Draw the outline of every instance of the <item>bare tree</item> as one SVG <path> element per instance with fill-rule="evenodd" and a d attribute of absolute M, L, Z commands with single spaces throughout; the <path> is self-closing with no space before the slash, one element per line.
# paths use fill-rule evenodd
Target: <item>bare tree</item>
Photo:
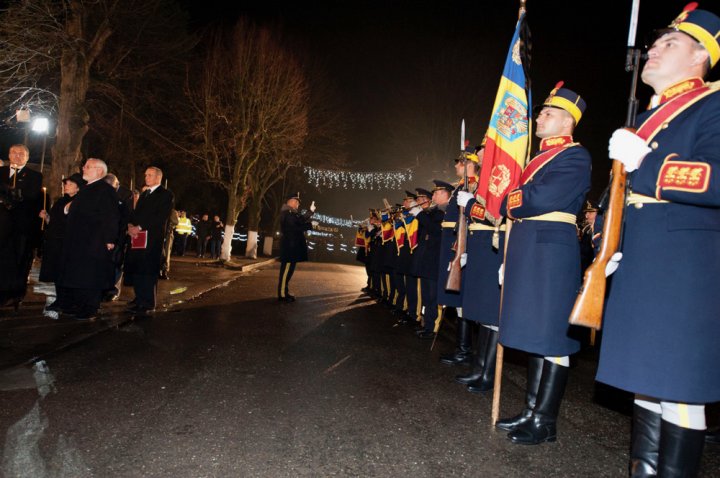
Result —
<path fill-rule="evenodd" d="M 286 191 L 279 195 L 268 194 L 281 181 L 286 184 L 286 177 L 291 168 L 299 168 L 306 165 L 321 167 L 337 168 L 345 165 L 347 161 L 347 126 L 336 86 L 327 74 L 328 70 L 313 57 L 305 52 L 299 54 L 307 59 L 303 63 L 303 70 L 308 80 L 308 133 L 300 148 L 293 151 L 277 150 L 273 155 L 262 162 L 249 177 L 251 193 L 248 202 L 248 246 L 246 250 L 246 257 L 257 258 L 257 239 L 263 208 L 269 208 L 274 223 L 279 214 L 280 206 Z M 298 184 L 288 184 L 297 189 Z M 272 225 L 268 230 L 275 231 Z"/>
<path fill-rule="evenodd" d="M 253 189 L 252 175 L 257 174 L 270 166 L 270 157 L 274 165 L 293 160 L 293 153 L 301 149 L 308 132 L 308 90 L 301 68 L 293 55 L 283 48 L 269 28 L 256 26 L 241 18 L 228 36 L 219 30 L 209 40 L 205 57 L 195 78 L 192 74 L 187 84 L 187 96 L 193 108 L 191 129 L 193 139 L 197 141 L 201 168 L 205 176 L 227 193 L 227 210 L 225 235 L 221 256 L 222 260 L 229 260 L 233 233 L 238 215 L 246 206 Z"/>
<path fill-rule="evenodd" d="M 122 104 L 122 81 L 143 76 L 148 84 L 152 83 L 151 75 L 183 48 L 183 18 L 175 3 L 169 0 L 37 0 L 31 1 L 11 0 L 7 9 L 0 12 L 3 28 L 0 32 L 0 102 L 4 110 L 29 109 L 55 115 L 57 122 L 56 141 L 52 151 L 52 168 L 48 184 L 53 194 L 60 183 L 61 176 L 73 173 L 81 163 L 81 150 L 85 136 L 91 127 L 91 114 L 101 99 L 110 99 L 117 105 Z"/>

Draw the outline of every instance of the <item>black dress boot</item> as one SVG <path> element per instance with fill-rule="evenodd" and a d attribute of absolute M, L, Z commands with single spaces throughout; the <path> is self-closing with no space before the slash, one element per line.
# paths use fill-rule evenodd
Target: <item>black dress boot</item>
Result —
<path fill-rule="evenodd" d="M 661 414 L 660 414 L 634 404 L 631 437 L 630 470 L 630 478 L 642 478 L 657 476 L 658 452 L 660 443 L 661 421 Z"/>
<path fill-rule="evenodd" d="M 493 389 L 494 385 L 496 358 L 496 356 L 499 332 L 489 329 L 489 333 L 485 348 L 483 352 L 485 356 L 482 374 L 477 380 L 468 383 L 467 390 L 473 393 L 482 393 Z"/>
<path fill-rule="evenodd" d="M 557 417 L 569 374 L 569 368 L 544 360 L 541 379 L 536 402 L 531 418 L 508 433 L 508 437 L 514 444 L 534 445 L 546 442 L 554 442 L 557 436 L 556 429 Z"/>
<path fill-rule="evenodd" d="M 479 324 L 477 334 L 477 348 L 472 357 L 472 367 L 469 374 L 455 376 L 455 382 L 465 385 L 475 381 L 481 377 L 485 366 L 485 355 L 484 353 L 491 329 L 490 329 Z"/>
<path fill-rule="evenodd" d="M 698 430 L 680 427 L 662 419 L 661 425 L 660 442 L 657 472 L 658 478 L 692 478 L 698 476 L 705 440 L 705 430 Z"/>
<path fill-rule="evenodd" d="M 470 363 L 472 359 L 472 338 L 471 334 L 472 326 L 472 322 L 466 319 L 459 317 L 457 318 L 456 339 L 457 349 L 452 353 L 444 354 L 440 356 L 440 362 L 447 365 L 456 365 Z"/>
<path fill-rule="evenodd" d="M 511 431 L 531 418 L 533 409 L 534 409 L 543 368 L 544 357 L 531 355 L 528 358 L 528 363 L 526 393 L 525 407 L 521 413 L 515 416 L 509 418 L 498 420 L 495 425 L 496 428 L 506 431 Z"/>

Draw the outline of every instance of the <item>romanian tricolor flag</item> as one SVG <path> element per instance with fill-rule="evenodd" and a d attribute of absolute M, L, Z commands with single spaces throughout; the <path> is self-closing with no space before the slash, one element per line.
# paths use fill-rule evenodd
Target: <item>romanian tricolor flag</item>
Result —
<path fill-rule="evenodd" d="M 355 242 L 355 246 L 359 248 L 359 247 L 366 248 L 367 246 L 367 240 L 366 235 L 367 229 L 363 227 L 364 228 L 359 228 L 356 234 Z"/>
<path fill-rule="evenodd" d="M 407 241 L 411 251 L 417 247 L 418 243 L 418 230 L 419 224 L 417 218 L 409 214 L 405 219 L 405 226 Z"/>
<path fill-rule="evenodd" d="M 530 94 L 527 88 L 525 69 L 523 63 L 524 52 L 527 45 L 523 45 L 523 32 L 528 31 L 525 22 L 525 13 L 521 13 L 511 42 L 488 128 L 483 162 L 476 194 L 479 202 L 485 209 L 485 218 L 497 226 L 502 220 L 500 213 L 500 206 L 507 193 L 517 187 L 529 152 L 530 134 L 529 112 L 531 108 Z"/>
<path fill-rule="evenodd" d="M 405 239 L 405 228 L 403 222 L 395 222 L 394 235 L 397 249 L 399 254 L 401 249 L 404 245 Z"/>
<path fill-rule="evenodd" d="M 394 235 L 392 222 L 388 220 L 384 215 L 383 220 L 381 228 L 382 234 L 382 242 L 383 244 L 393 239 Z"/>

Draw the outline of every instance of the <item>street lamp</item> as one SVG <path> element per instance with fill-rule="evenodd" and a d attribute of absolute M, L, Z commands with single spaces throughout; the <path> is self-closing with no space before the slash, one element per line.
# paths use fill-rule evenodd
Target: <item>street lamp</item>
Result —
<path fill-rule="evenodd" d="M 43 170 L 46 150 L 46 144 L 47 136 L 49 129 L 49 120 L 44 117 L 38 117 L 33 120 L 31 128 L 34 132 L 43 134 L 43 143 L 41 159 L 40 168 L 41 174 Z"/>

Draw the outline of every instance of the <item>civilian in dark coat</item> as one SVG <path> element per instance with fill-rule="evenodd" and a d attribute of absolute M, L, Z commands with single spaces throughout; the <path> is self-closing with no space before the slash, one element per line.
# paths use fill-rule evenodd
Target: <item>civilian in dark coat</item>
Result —
<path fill-rule="evenodd" d="M 205 256 L 207 249 L 207 244 L 210 239 L 211 235 L 211 228 L 212 224 L 209 220 L 209 214 L 203 214 L 200 221 L 196 224 L 197 246 L 197 256 L 201 258 Z"/>
<path fill-rule="evenodd" d="M 161 186 L 162 172 L 159 168 L 149 167 L 145 173 L 146 190 L 142 193 L 130 218 L 128 229 L 128 234 L 133 238 L 139 237 L 143 233 L 147 233 L 147 244 L 145 248 L 129 248 L 125 264 L 125 281 L 127 285 L 132 285 L 135 293 L 134 304 L 127 310 L 132 313 L 143 314 L 155 308 L 156 302 L 156 287 L 161 268 L 163 248 L 168 219 L 174 206 L 174 198 L 172 193 Z"/>
<path fill-rule="evenodd" d="M 115 189 L 118 195 L 118 205 L 120 216 L 118 235 L 113 251 L 114 277 L 114 285 L 104 293 L 103 301 L 114 301 L 119 299 L 122 287 L 123 267 L 126 253 L 128 246 L 127 226 L 133 209 L 133 191 L 121 185 L 119 180 L 115 174 L 109 174 L 103 179 Z"/>
<path fill-rule="evenodd" d="M 0 167 L 0 186 L 3 190 L 5 200 L 3 205 L 6 225 L 5 230 L 6 234 L 0 245 L 0 305 L 12 305 L 17 307 L 25 296 L 28 276 L 34 256 L 34 250 L 39 244 L 41 220 L 37 217 L 42 207 L 42 174 L 31 169 L 27 165 L 29 154 L 27 147 L 21 144 L 10 146 L 9 155 L 10 165 Z"/>
<path fill-rule="evenodd" d="M 299 213 L 300 198 L 299 193 L 288 196 L 286 204 L 282 206 L 280 223 L 282 235 L 280 256 L 281 262 L 278 290 L 278 300 L 282 302 L 291 302 L 295 300 L 294 296 L 289 294 L 289 283 L 294 271 L 297 262 L 308 261 L 308 250 L 304 232 L 311 229 L 313 225 L 310 220 L 316 208 L 313 201 L 310 206 L 310 210 L 304 213 Z"/>
<path fill-rule="evenodd" d="M 49 212 L 42 210 L 40 215 L 46 223 L 44 238 L 42 260 L 39 276 L 40 282 L 50 282 L 55 283 L 56 295 L 56 300 L 45 309 L 56 312 L 70 307 L 67 294 L 57 282 L 60 275 L 62 263 L 62 252 L 67 222 L 67 216 L 65 212 L 65 207 L 72 202 L 77 194 L 86 184 L 81 174 L 77 173 L 63 180 L 63 189 L 64 195 L 56 200 Z"/>
<path fill-rule="evenodd" d="M 91 320 L 96 317 L 100 304 L 103 292 L 113 284 L 114 272 L 112 256 L 119 225 L 118 197 L 114 188 L 102 180 L 107 173 L 107 166 L 102 160 L 90 158 L 83 167 L 83 177 L 88 183 L 64 209 L 67 214 L 67 222 L 63 248 L 61 270 L 57 283 L 66 290 L 71 304 L 71 309 L 62 311 L 72 313 L 76 319 Z"/>

